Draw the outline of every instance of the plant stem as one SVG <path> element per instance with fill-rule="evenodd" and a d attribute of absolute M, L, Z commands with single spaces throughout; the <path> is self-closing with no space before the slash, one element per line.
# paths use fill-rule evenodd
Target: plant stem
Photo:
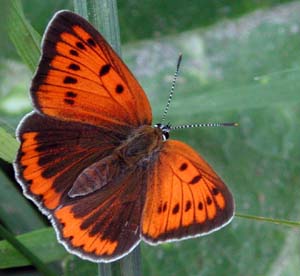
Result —
<path fill-rule="evenodd" d="M 300 227 L 300 221 L 293 221 L 289 220 L 277 219 L 265 217 L 252 215 L 248 215 L 244 214 L 236 213 L 235 216 L 238 217 L 246 219 L 254 220 L 259 221 L 268 222 L 276 224 L 284 225 L 292 227 Z"/>
<path fill-rule="evenodd" d="M 118 17 L 116 0 L 74 0 L 74 5 L 75 11 L 84 17 L 88 19 L 91 24 L 98 29 L 118 54 L 121 56 L 120 35 Z M 120 274 L 120 269 L 122 275 L 126 275 L 130 276 L 141 275 L 141 259 L 140 250 L 138 246 L 130 255 L 125 257 L 121 261 L 113 263 L 113 267 L 109 264 L 100 263 L 98 266 L 98 274 L 102 276 L 110 276 L 114 274 Z"/>

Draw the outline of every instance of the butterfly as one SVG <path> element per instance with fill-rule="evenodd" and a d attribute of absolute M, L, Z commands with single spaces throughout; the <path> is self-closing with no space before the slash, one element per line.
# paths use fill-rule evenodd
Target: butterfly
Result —
<path fill-rule="evenodd" d="M 34 110 L 23 118 L 17 129 L 17 137 L 21 143 L 14 165 L 17 179 L 23 189 L 24 194 L 36 204 L 42 212 L 51 220 L 59 240 L 68 251 L 82 258 L 97 262 L 110 262 L 121 258 L 134 249 L 141 240 L 151 244 L 184 239 L 208 234 L 230 223 L 234 213 L 234 203 L 232 195 L 221 179 L 194 149 L 180 141 L 169 139 L 170 126 L 161 124 L 152 126 L 152 116 L 151 107 L 145 93 L 135 78 L 127 67 L 96 29 L 82 17 L 69 11 L 60 11 L 54 15 L 43 36 L 41 59 L 32 81 L 30 92 Z"/>

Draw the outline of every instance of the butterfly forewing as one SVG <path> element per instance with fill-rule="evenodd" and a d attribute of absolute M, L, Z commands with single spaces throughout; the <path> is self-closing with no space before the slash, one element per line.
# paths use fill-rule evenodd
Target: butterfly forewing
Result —
<path fill-rule="evenodd" d="M 143 124 L 151 124 L 152 119 L 151 110 L 147 97 L 140 86 L 126 66 L 100 34 L 83 18 L 71 12 L 65 11 L 56 14 L 49 25 L 44 35 L 42 49 L 42 57 L 31 87 L 31 95 L 36 108 L 44 114 L 64 120 L 78 121 L 84 123 L 110 128 L 114 125 L 126 125 L 137 126 Z"/>

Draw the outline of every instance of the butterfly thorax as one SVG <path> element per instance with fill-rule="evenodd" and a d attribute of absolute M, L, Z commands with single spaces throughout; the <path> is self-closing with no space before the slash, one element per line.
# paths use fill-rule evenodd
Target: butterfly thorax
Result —
<path fill-rule="evenodd" d="M 153 159 L 157 154 L 161 148 L 163 143 L 163 134 L 161 128 L 154 127 L 147 125 L 142 126 L 133 130 L 126 140 L 116 149 L 114 153 L 130 167 L 133 166 L 142 165 Z"/>

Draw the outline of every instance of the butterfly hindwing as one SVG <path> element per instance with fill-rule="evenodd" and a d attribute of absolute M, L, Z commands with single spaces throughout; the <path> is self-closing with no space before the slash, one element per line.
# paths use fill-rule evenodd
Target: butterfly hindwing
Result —
<path fill-rule="evenodd" d="M 45 209 L 43 211 L 55 209 L 61 202 L 62 198 L 67 196 L 68 191 L 82 170 L 97 160 L 101 159 L 109 155 L 113 149 L 121 143 L 126 137 L 129 129 L 125 127 L 116 129 L 115 132 L 75 122 L 65 122 L 41 115 L 34 112 L 24 118 L 18 130 L 17 135 L 21 143 L 15 164 L 16 173 L 25 192 L 36 204 Z"/>
<path fill-rule="evenodd" d="M 76 197 L 67 203 L 56 209 L 53 215 L 55 227 L 58 229 L 59 237 L 63 244 L 72 252 L 86 259 L 100 261 L 112 261 L 124 255 L 128 254 L 140 241 L 140 222 L 143 203 L 144 205 L 146 175 L 144 169 L 139 168 L 128 173 L 116 175 L 112 183 L 93 193 L 80 197 Z M 138 179 L 135 174 L 139 175 Z"/>
<path fill-rule="evenodd" d="M 157 243 L 168 240 L 177 240 L 194 236 L 207 234 L 227 224 L 233 216 L 234 208 L 233 200 L 231 194 L 225 185 L 212 169 L 194 150 L 180 141 L 170 140 L 165 143 L 153 170 L 148 176 L 147 196 L 143 212 L 142 225 L 142 235 L 145 240 L 151 243 Z"/>
<path fill-rule="evenodd" d="M 81 17 L 69 11 L 63 11 L 57 13 L 49 24 L 43 38 L 42 55 L 38 69 L 32 82 L 31 95 L 36 109 L 45 114 L 63 120 L 77 121 L 84 123 L 110 128 L 114 125 L 132 125 L 151 124 L 152 119 L 151 110 L 148 100 L 143 90 L 129 70 L 119 57 L 94 27 Z"/>

